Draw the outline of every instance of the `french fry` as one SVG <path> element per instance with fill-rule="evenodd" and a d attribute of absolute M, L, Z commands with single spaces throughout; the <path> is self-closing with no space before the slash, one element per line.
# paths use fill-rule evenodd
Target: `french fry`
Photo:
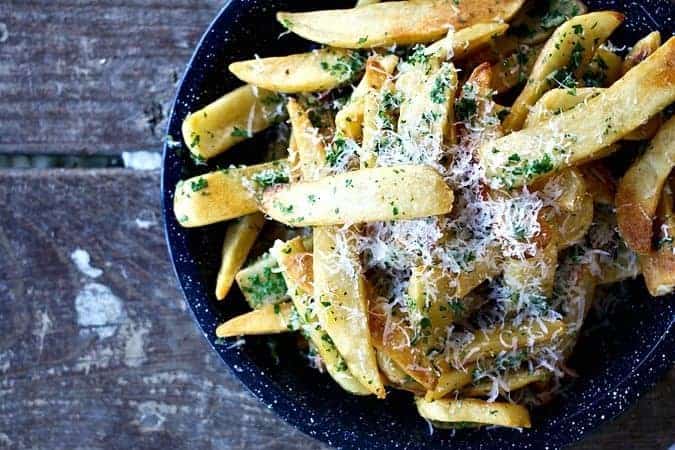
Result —
<path fill-rule="evenodd" d="M 451 59 L 455 61 L 462 59 L 475 52 L 506 32 L 508 28 L 508 24 L 495 22 L 490 23 L 479 23 L 459 30 L 450 36 L 444 38 L 429 45 L 425 51 L 426 55 L 433 55 L 440 60 L 447 59 Z"/>
<path fill-rule="evenodd" d="M 640 63 L 658 49 L 661 45 L 661 36 L 658 31 L 654 31 L 643 38 L 636 43 L 626 56 L 622 64 L 621 70 L 623 75 L 631 69 Z"/>
<path fill-rule="evenodd" d="M 272 249 L 272 253 L 277 259 L 285 279 L 293 303 L 300 317 L 302 329 L 308 338 L 316 348 L 323 361 L 330 376 L 345 390 L 356 395 L 369 395 L 370 391 L 363 386 L 350 372 L 344 359 L 339 353 L 332 340 L 319 324 L 314 311 L 314 302 L 311 298 L 311 291 L 306 290 L 313 282 L 313 275 L 311 271 L 311 265 L 307 266 L 306 262 L 313 256 L 305 251 L 301 238 L 295 238 L 287 242 L 277 241 Z"/>
<path fill-rule="evenodd" d="M 609 146 L 644 123 L 675 100 L 675 38 L 671 38 L 662 47 L 606 90 L 586 103 L 556 116 L 547 123 L 525 129 L 484 144 L 479 150 L 479 157 L 488 177 L 503 185 L 510 187 L 521 186 L 559 169 L 584 163 L 607 155 L 606 151 Z"/>
<path fill-rule="evenodd" d="M 545 93 L 535 104 L 531 109 L 526 118 L 523 128 L 528 128 L 546 123 L 550 119 L 583 103 L 584 103 L 603 92 L 603 88 L 591 87 L 578 88 L 572 96 L 568 89 L 553 89 Z"/>
<path fill-rule="evenodd" d="M 235 276 L 244 263 L 258 235 L 262 229 L 264 222 L 264 216 L 258 212 L 241 218 L 235 223 L 229 226 L 226 233 L 222 249 L 222 258 L 220 268 L 217 276 L 215 293 L 216 299 L 221 300 L 225 298 L 235 280 Z"/>
<path fill-rule="evenodd" d="M 442 0 L 424 0 L 415 2 L 399 1 L 379 3 L 352 9 L 330 10 L 297 13 L 281 12 L 277 13 L 277 20 L 289 30 L 309 40 L 334 47 L 351 48 L 367 48 L 388 46 L 393 44 L 404 45 L 429 42 L 440 39 L 447 33 L 449 27 L 460 29 L 479 23 L 508 21 L 523 4 L 524 0 L 480 0 L 455 4 Z"/>
<path fill-rule="evenodd" d="M 606 87 L 611 85 L 622 75 L 621 68 L 623 61 L 621 57 L 615 53 L 603 47 L 599 47 L 583 72 L 582 79 L 583 84 L 590 87 Z"/>
<path fill-rule="evenodd" d="M 366 73 L 355 89 L 346 105 L 335 116 L 336 134 L 355 140 L 360 140 L 362 136 L 362 131 L 365 97 L 371 90 L 372 83 L 378 78 L 373 79 L 376 73 L 382 73 L 387 75 L 391 75 L 395 69 L 398 62 L 398 57 L 394 55 L 374 55 L 369 58 L 366 64 Z"/>
<path fill-rule="evenodd" d="M 652 141 L 648 149 L 628 170 L 624 175 L 619 184 L 616 197 L 616 211 L 619 230 L 627 245 L 639 254 L 646 254 L 650 252 L 653 233 L 652 225 L 663 186 L 675 163 L 675 118 L 671 118 L 661 129 Z M 628 72 L 626 76 L 635 73 L 637 69 Z"/>
<path fill-rule="evenodd" d="M 438 381 L 433 390 L 429 390 L 426 392 L 425 399 L 429 401 L 440 399 L 452 392 L 458 391 L 472 383 L 473 379 L 472 374 L 473 369 L 477 366 L 471 365 L 463 369 L 465 370 L 450 369 L 443 371 L 438 379 Z"/>
<path fill-rule="evenodd" d="M 326 47 L 308 52 L 279 57 L 261 58 L 235 62 L 229 65 L 229 70 L 242 81 L 272 91 L 286 93 L 304 93 L 330 90 L 350 82 L 363 71 L 364 59 L 359 53 L 343 49 Z"/>
<path fill-rule="evenodd" d="M 357 0 L 355 7 L 360 7 L 367 6 L 373 4 L 379 3 L 381 1 L 379 0 Z"/>
<path fill-rule="evenodd" d="M 397 388 L 409 391 L 419 395 L 425 392 L 424 387 L 418 383 L 404 372 L 387 354 L 382 351 L 377 351 L 376 355 L 379 368 L 386 379 L 390 384 Z"/>
<path fill-rule="evenodd" d="M 524 125 L 524 129 L 530 127 L 544 123 L 556 115 L 569 110 L 601 94 L 604 90 L 603 88 L 591 87 L 586 88 L 580 88 L 573 90 L 575 95 L 571 95 L 569 90 L 565 89 L 553 89 L 545 93 L 529 112 Z M 662 122 L 660 115 L 656 115 L 650 119 L 644 124 L 627 134 L 622 139 L 631 141 L 651 139 L 657 132 Z"/>
<path fill-rule="evenodd" d="M 379 398 L 385 398 L 385 390 L 381 380 L 368 327 L 368 301 L 364 277 L 361 272 L 361 266 L 358 252 L 355 246 L 355 237 L 351 231 L 342 231 L 333 227 L 315 227 L 314 232 L 314 256 L 313 260 L 314 282 L 314 297 L 316 301 L 316 313 L 323 328 L 328 334 L 343 357 L 351 373 L 371 392 Z"/>
<path fill-rule="evenodd" d="M 437 171 L 427 166 L 395 166 L 383 168 L 365 169 L 322 178 L 316 181 L 296 183 L 285 187 L 277 186 L 265 191 L 262 202 L 262 210 L 275 220 L 290 226 L 308 226 L 349 224 L 374 221 L 409 219 L 431 216 L 448 213 L 452 208 L 454 194 Z"/>
<path fill-rule="evenodd" d="M 326 148 L 318 129 L 313 126 L 307 113 L 298 102 L 291 98 L 288 100 L 287 107 L 290 120 L 293 132 L 293 142 L 292 151 L 289 149 L 289 159 L 292 161 L 291 166 L 291 177 L 294 182 L 301 179 L 308 180 L 321 177 L 325 173 L 326 159 Z"/>
<path fill-rule="evenodd" d="M 369 318 L 368 323 L 373 344 L 377 350 L 382 352 L 394 361 L 401 370 L 427 390 L 433 390 L 436 384 L 438 376 L 429 359 L 421 348 L 411 345 L 411 335 L 412 331 L 401 315 L 394 316 L 387 313 L 389 307 L 381 301 L 372 301 L 369 306 Z"/>
<path fill-rule="evenodd" d="M 178 182 L 176 186 L 174 197 L 174 213 L 179 223 L 185 227 L 197 227 L 236 218 L 257 212 L 259 208 L 255 196 L 256 189 L 261 190 L 269 185 L 288 182 L 288 174 L 289 168 L 286 160 L 279 160 L 246 167 L 219 170 Z"/>
<path fill-rule="evenodd" d="M 501 94 L 506 92 L 526 81 L 531 73 L 538 56 L 543 48 L 544 44 L 536 44 L 534 45 L 524 45 L 502 57 L 492 65 L 492 87 L 497 93 Z"/>
<path fill-rule="evenodd" d="M 500 387 L 506 392 L 512 392 L 522 388 L 530 384 L 540 382 L 546 382 L 551 378 L 552 374 L 542 369 L 531 372 L 527 370 L 522 370 L 505 375 L 503 381 L 504 385 Z M 481 397 L 489 395 L 492 387 L 492 382 L 487 382 L 483 381 L 473 386 L 468 387 L 462 391 L 462 395 L 469 397 Z"/>
<path fill-rule="evenodd" d="M 238 316 L 220 325 L 216 328 L 216 336 L 220 338 L 239 336 L 277 334 L 297 330 L 297 320 L 293 320 L 294 308 L 290 301 L 274 305 L 268 304 L 261 308 Z"/>
<path fill-rule="evenodd" d="M 477 332 L 474 339 L 463 351 L 464 355 L 457 355 L 459 366 L 465 365 L 483 359 L 496 357 L 501 352 L 538 344 L 551 342 L 561 338 L 565 333 L 565 324 L 561 321 L 553 321 L 545 324 L 537 323 L 528 323 L 518 326 L 511 326 L 507 325 L 502 328 L 495 328 Z"/>
<path fill-rule="evenodd" d="M 511 22 L 511 25 L 513 29 L 511 34 L 519 38 L 519 43 L 529 45 L 536 44 L 546 41 L 556 27 L 572 17 L 587 13 L 587 8 L 584 3 L 578 0 L 553 0 L 544 3 L 543 5 L 539 2 L 530 2 L 517 13 Z"/>
<path fill-rule="evenodd" d="M 529 413 L 525 407 L 517 404 L 498 402 L 488 402 L 483 400 L 466 398 L 457 400 L 443 399 L 428 401 L 423 398 L 419 397 L 415 400 L 419 415 L 428 420 L 453 423 L 461 422 L 519 428 L 531 428 L 531 423 Z"/>
<path fill-rule="evenodd" d="M 396 84 L 398 92 L 402 95 L 398 125 L 398 134 L 403 137 L 404 142 L 409 142 L 417 148 L 424 148 L 433 153 L 440 151 L 444 143 L 452 143 L 454 139 L 454 100 L 457 87 L 457 78 L 454 66 L 450 63 L 444 63 L 436 69 L 417 66 L 410 71 L 402 74 L 398 79 Z M 414 163 L 422 161 L 410 161 Z"/>
<path fill-rule="evenodd" d="M 547 90 L 556 87 L 556 79 L 561 77 L 563 73 L 572 76 L 586 66 L 598 48 L 623 21 L 623 15 L 616 12 L 605 11 L 591 13 L 575 17 L 567 21 L 556 30 L 546 43 L 535 63 L 525 88 L 514 102 L 509 115 L 503 123 L 506 132 L 519 130 L 522 126 L 530 108 Z M 557 83 L 565 83 L 562 79 Z"/>
<path fill-rule="evenodd" d="M 660 198 L 658 213 L 663 223 L 662 228 L 662 235 L 656 249 L 651 251 L 649 254 L 640 256 L 640 262 L 646 286 L 652 296 L 662 296 L 671 293 L 675 288 L 675 253 L 672 234 L 675 230 L 675 216 L 673 212 L 673 197 L 672 183 L 664 185 Z"/>
<path fill-rule="evenodd" d="M 258 309 L 269 304 L 277 304 L 289 299 L 285 282 L 275 258 L 271 254 L 266 254 L 254 263 L 237 272 L 235 279 L 239 287 L 247 302 L 252 309 Z"/>
<path fill-rule="evenodd" d="M 282 118 L 284 98 L 273 92 L 250 85 L 245 85 L 230 92 L 201 109 L 188 115 L 182 123 L 182 135 L 186 145 L 194 156 L 200 159 L 209 159 L 220 154 L 256 133 L 265 129 Z"/>
<path fill-rule="evenodd" d="M 556 241 L 552 241 L 544 248 L 538 251 L 534 256 L 524 259 L 518 259 L 510 258 L 505 260 L 503 264 L 503 271 L 504 283 L 515 293 L 526 293 L 532 296 L 537 296 L 543 299 L 551 298 L 553 291 L 558 252 Z"/>

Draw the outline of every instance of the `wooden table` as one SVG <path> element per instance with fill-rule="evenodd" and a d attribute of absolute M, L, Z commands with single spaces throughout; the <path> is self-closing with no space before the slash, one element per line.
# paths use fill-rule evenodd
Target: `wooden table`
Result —
<path fill-rule="evenodd" d="M 0 169 L 0 439 L 0 448 L 76 449 L 181 448 L 203 449 L 270 448 L 307 450 L 326 447 L 286 425 L 248 393 L 207 346 L 186 309 L 169 262 L 163 236 L 159 207 L 159 172 L 119 168 L 97 169 L 33 169 L 23 170 Z M 221 5 L 221 0 L 1 0 L 0 5 L 0 153 L 40 165 L 42 155 L 117 155 L 137 151 L 159 152 L 166 118 L 176 83 L 200 35 Z M 583 449 L 665 449 L 675 441 L 673 429 L 675 414 L 672 385 L 675 373 L 670 375 L 626 414 L 574 448 Z"/>

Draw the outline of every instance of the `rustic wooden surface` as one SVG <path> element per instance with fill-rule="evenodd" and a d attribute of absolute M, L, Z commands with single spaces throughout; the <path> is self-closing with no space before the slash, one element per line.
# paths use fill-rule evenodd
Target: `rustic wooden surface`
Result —
<path fill-rule="evenodd" d="M 0 448 L 78 449 L 177 448 L 208 449 L 318 449 L 324 446 L 292 429 L 259 404 L 238 382 L 207 347 L 185 307 L 170 267 L 161 229 L 158 171 L 109 170 L 0 170 Z M 159 151 L 162 130 L 176 81 L 199 36 L 218 9 L 221 0 L 1 0 L 0 5 L 0 154 L 116 154 L 138 150 Z M 665 449 L 674 443 L 675 404 L 672 387 L 675 371 L 643 398 L 629 412 L 576 447 L 582 449 Z"/>

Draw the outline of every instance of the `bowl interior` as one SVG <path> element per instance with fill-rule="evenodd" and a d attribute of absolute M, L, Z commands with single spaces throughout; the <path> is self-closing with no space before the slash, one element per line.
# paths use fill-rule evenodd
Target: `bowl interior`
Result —
<path fill-rule="evenodd" d="M 579 374 L 578 378 L 566 382 L 560 396 L 553 403 L 532 412 L 533 428 L 521 432 L 503 429 L 446 431 L 437 429 L 430 436 L 428 425 L 415 413 L 411 394 L 393 391 L 385 401 L 346 395 L 328 377 L 310 369 L 296 348 L 294 336 L 250 337 L 240 346 L 216 343 L 214 331 L 218 323 L 246 311 L 247 307 L 235 286 L 225 302 L 216 302 L 213 292 L 226 224 L 219 224 L 197 229 L 183 229 L 177 223 L 172 211 L 173 188 L 178 180 L 234 163 L 252 163 L 260 160 L 260 150 L 274 131 L 263 133 L 231 150 L 208 166 L 195 166 L 181 138 L 180 124 L 189 111 L 198 109 L 240 84 L 226 69 L 230 62 L 255 55 L 272 56 L 307 50 L 312 45 L 292 35 L 278 36 L 285 30 L 273 20 L 276 10 L 316 9 L 315 2 L 305 1 L 233 0 L 226 5 L 207 31 L 194 54 L 179 88 L 168 128 L 169 140 L 180 144 L 166 145 L 162 178 L 163 207 L 167 240 L 174 266 L 186 298 L 205 336 L 239 379 L 257 396 L 283 418 L 307 433 L 333 446 L 369 448 L 428 448 L 433 446 L 470 449 L 491 448 L 554 448 L 578 440 L 591 429 L 620 413 L 672 365 L 675 343 L 670 329 L 675 317 L 672 298 L 650 299 L 640 279 L 618 286 L 599 299 L 605 313 L 601 317 L 591 314 L 570 364 Z M 586 1 L 591 10 L 612 9 L 624 12 L 628 18 L 611 40 L 617 46 L 630 45 L 651 30 L 660 30 L 665 40 L 674 30 L 675 5 L 667 0 L 638 1 Z M 352 2 L 324 1 L 322 7 L 348 7 Z"/>

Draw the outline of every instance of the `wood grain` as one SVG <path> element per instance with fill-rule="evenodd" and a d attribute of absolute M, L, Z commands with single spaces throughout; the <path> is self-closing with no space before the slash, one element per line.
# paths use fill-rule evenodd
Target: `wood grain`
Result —
<path fill-rule="evenodd" d="M 0 448 L 113 449 L 170 447 L 199 449 L 222 448 L 320 449 L 326 447 L 290 428 L 257 402 L 231 375 L 201 337 L 177 289 L 163 239 L 159 209 L 159 174 L 120 170 L 0 171 L 0 275 Z M 609 424 L 575 449 L 663 449 L 675 441 L 672 424 L 675 417 L 673 386 L 675 371 L 614 424 Z M 90 255 L 89 267 L 79 270 L 71 254 L 79 249 Z M 87 293 L 92 294 L 99 308 L 86 309 Z M 102 314 L 100 304 L 110 306 Z M 117 302 L 120 311 L 110 311 Z"/>
<path fill-rule="evenodd" d="M 0 5 L 0 140 L 0 153 L 119 154 L 126 150 L 158 149 L 176 84 L 199 38 L 224 2 L 220 0 L 41 0 L 1 0 Z"/>
<path fill-rule="evenodd" d="M 289 427 L 265 408 L 236 381 L 201 336 L 185 306 L 169 264 L 159 216 L 159 174 L 110 169 L 106 171 L 57 171 L 0 172 L 0 295 L 0 448 L 100 449 L 157 448 L 226 448 L 317 449 L 323 446 Z M 70 255 L 78 248 L 91 256 L 89 276 L 78 269 Z"/>

